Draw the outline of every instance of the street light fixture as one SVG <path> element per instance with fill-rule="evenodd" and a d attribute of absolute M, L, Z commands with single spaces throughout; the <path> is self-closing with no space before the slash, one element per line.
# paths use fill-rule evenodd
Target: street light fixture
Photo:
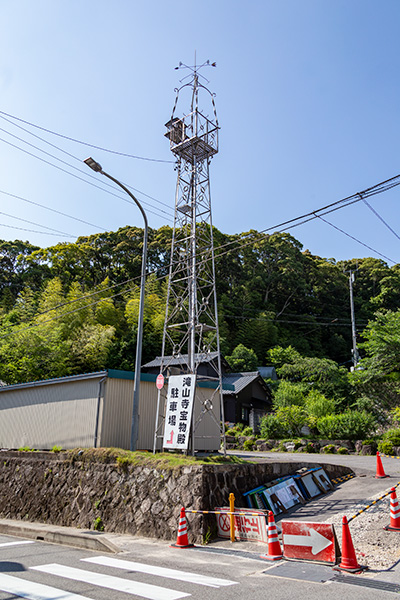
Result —
<path fill-rule="evenodd" d="M 144 221 L 144 229 L 142 259 L 140 293 L 137 340 L 135 366 L 132 421 L 131 428 L 130 450 L 135 451 L 137 447 L 139 428 L 138 420 L 139 418 L 139 397 L 141 366 L 143 328 L 144 299 L 146 274 L 147 254 L 148 224 L 146 215 L 141 205 L 134 195 L 119 181 L 104 171 L 99 163 L 90 157 L 83 161 L 94 171 L 98 172 L 110 179 L 120 187 L 128 194 L 138 207 L 142 214 Z"/>

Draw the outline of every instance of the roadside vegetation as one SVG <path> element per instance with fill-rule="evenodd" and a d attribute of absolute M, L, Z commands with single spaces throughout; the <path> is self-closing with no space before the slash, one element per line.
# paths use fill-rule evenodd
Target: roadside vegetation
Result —
<path fill-rule="evenodd" d="M 254 371 L 260 365 L 275 366 L 279 381 L 268 381 L 273 395 L 272 411 L 262 420 L 260 434 L 265 439 L 346 439 L 351 441 L 371 439 L 387 449 L 399 446 L 397 434 L 400 421 L 400 265 L 388 266 L 382 259 L 366 258 L 338 262 L 312 255 L 291 235 L 282 232 L 267 236 L 256 231 L 226 236 L 215 228 L 215 260 L 221 349 L 232 371 Z M 21 241 L 0 241 L 0 382 L 11 384 L 90 372 L 106 368 L 132 370 L 134 366 L 139 299 L 142 229 L 125 226 L 116 232 L 108 232 L 80 238 L 74 243 L 62 243 L 43 249 Z M 143 364 L 160 353 L 165 310 L 169 251 L 173 229 L 166 226 L 149 232 L 148 275 L 146 286 L 143 343 Z M 362 359 L 356 371 L 351 372 L 351 335 L 348 278 L 348 270 L 356 271 L 354 298 L 359 347 Z M 242 436 L 250 449 L 253 436 Z"/>
<path fill-rule="evenodd" d="M 150 452 L 139 451 L 133 452 L 117 448 L 78 448 L 65 451 L 66 460 L 73 462 L 99 462 L 109 464 L 116 464 L 122 469 L 126 468 L 130 465 L 147 467 L 161 469 L 159 468 L 172 469 L 184 466 L 210 464 L 239 464 L 247 462 L 243 459 L 233 456 L 224 456 L 220 454 L 199 457 L 195 456 L 185 455 L 179 452 L 158 453 L 154 454 Z"/>

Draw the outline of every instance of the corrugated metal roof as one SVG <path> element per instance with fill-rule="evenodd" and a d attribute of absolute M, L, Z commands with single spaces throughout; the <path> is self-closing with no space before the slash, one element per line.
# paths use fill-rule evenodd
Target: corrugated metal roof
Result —
<path fill-rule="evenodd" d="M 275 367 L 258 367 L 258 370 L 260 374 L 264 379 L 268 379 L 277 380 L 277 375 Z"/>
<path fill-rule="evenodd" d="M 101 378 L 107 376 L 107 370 L 85 374 L 81 374 L 69 376 L 37 381 L 17 384 L 12 384 L 0 387 L 0 392 L 6 392 L 12 390 L 55 384 L 60 383 L 65 383 L 85 379 Z"/>

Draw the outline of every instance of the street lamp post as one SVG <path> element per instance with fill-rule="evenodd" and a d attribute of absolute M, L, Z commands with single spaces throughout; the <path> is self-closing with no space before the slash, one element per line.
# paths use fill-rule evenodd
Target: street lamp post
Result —
<path fill-rule="evenodd" d="M 130 450 L 135 451 L 137 447 L 139 428 L 138 420 L 139 418 L 139 397 L 141 366 L 143 328 L 144 301 L 146 272 L 147 256 L 148 224 L 146 215 L 141 205 L 134 195 L 119 181 L 104 171 L 99 163 L 95 161 L 90 157 L 84 161 L 91 169 L 102 174 L 111 180 L 124 190 L 128 194 L 138 207 L 142 214 L 144 221 L 144 229 L 142 259 L 140 293 L 137 340 L 135 366 L 132 421 L 131 428 Z"/>

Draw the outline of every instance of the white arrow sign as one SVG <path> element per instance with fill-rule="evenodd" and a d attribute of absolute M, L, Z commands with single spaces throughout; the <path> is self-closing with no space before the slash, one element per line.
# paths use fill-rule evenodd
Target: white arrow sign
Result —
<path fill-rule="evenodd" d="M 311 551 L 314 556 L 319 553 L 333 544 L 333 541 L 328 540 L 328 539 L 313 529 L 309 529 L 309 535 L 299 535 L 287 534 L 283 535 L 283 541 L 284 545 L 291 545 L 305 547 L 311 547 Z"/>

